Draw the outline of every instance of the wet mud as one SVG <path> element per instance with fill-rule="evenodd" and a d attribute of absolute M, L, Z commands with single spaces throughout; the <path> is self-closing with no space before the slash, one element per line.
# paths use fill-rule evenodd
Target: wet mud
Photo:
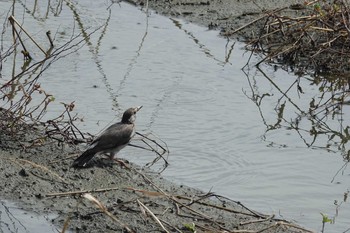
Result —
<path fill-rule="evenodd" d="M 68 145 L 59 144 L 54 140 L 37 141 L 37 138 L 46 138 L 39 130 L 29 126 L 22 135 L 21 141 L 14 141 L 11 135 L 1 134 L 1 145 L 0 174 L 3 179 L 0 185 L 0 196 L 4 199 L 17 203 L 24 210 L 39 213 L 46 216 L 55 216 L 48 220 L 61 232 L 69 231 L 76 232 L 219 232 L 239 232 L 243 230 L 248 230 L 270 232 L 309 232 L 304 229 L 291 223 L 253 211 L 239 202 L 209 192 L 205 192 L 169 182 L 157 173 L 126 162 L 126 167 L 113 163 L 102 157 L 96 158 L 88 168 L 80 169 L 71 168 L 72 161 L 81 153 L 78 149 Z"/>
<path fill-rule="evenodd" d="M 165 1 L 149 0 L 148 7 L 158 13 L 171 17 L 175 17 L 184 19 L 188 22 L 191 22 L 206 27 L 210 30 L 219 30 L 220 35 L 234 38 L 246 41 L 257 36 L 265 22 L 265 16 L 277 10 L 282 11 L 286 15 L 294 15 L 303 14 L 302 11 L 299 11 L 292 7 L 301 3 L 296 0 L 291 1 L 275 0 L 250 1 L 236 0 L 217 0 L 213 1 L 191 0 L 193 1 L 179 0 Z M 147 7 L 147 1 L 143 0 L 128 0 L 130 3 Z"/>

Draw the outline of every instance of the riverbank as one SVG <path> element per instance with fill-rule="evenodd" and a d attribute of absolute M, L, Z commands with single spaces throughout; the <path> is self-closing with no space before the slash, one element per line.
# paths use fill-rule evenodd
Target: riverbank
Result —
<path fill-rule="evenodd" d="M 349 68 L 348 64 L 350 47 L 344 45 L 348 45 L 348 36 L 349 20 L 344 18 L 344 15 L 349 15 L 349 7 L 347 2 L 297 1 L 266 0 L 258 1 L 224 0 L 205 1 L 199 0 L 148 1 L 144 0 L 127 0 L 134 4 L 145 8 L 149 7 L 158 13 L 171 17 L 182 18 L 187 21 L 204 26 L 211 30 L 218 30 L 221 36 L 247 42 L 247 49 L 263 55 L 262 62 L 277 64 L 287 71 L 292 71 L 298 75 L 308 74 L 313 76 L 334 74 L 338 77 L 343 76 L 347 79 Z"/>
<path fill-rule="evenodd" d="M 148 7 L 158 13 L 167 16 L 181 18 L 189 22 L 197 24 L 206 27 L 210 30 L 219 30 L 220 35 L 234 38 L 246 41 L 258 35 L 265 21 L 264 17 L 270 13 L 279 11 L 286 15 L 296 15 L 303 13 L 293 6 L 298 6 L 304 3 L 303 1 L 294 0 L 292 1 L 272 0 L 252 1 L 230 0 L 217 0 L 211 1 L 193 0 L 189 1 L 185 0 L 175 0 L 169 1 L 163 0 L 159 1 L 155 0 L 148 0 Z M 147 6 L 147 0 L 129 0 L 127 1 L 135 5 L 145 7 Z"/>
<path fill-rule="evenodd" d="M 1 135 L 0 164 L 0 173 L 4 180 L 0 184 L 0 194 L 1 198 L 17 203 L 25 211 L 35 212 L 46 216 L 56 216 L 50 220 L 60 233 L 68 229 L 74 232 L 205 232 L 311 232 L 292 223 L 253 211 L 238 201 L 231 200 L 211 192 L 205 192 L 169 182 L 160 175 L 136 165 L 127 163 L 128 168 L 122 167 L 118 164 L 112 164 L 102 158 L 97 158 L 90 168 L 82 169 L 71 169 L 72 162 L 80 153 L 77 149 L 71 146 L 62 144 L 58 145 L 57 141 L 51 139 L 39 140 L 45 138 L 45 134 L 39 130 L 34 130 L 30 126 L 19 142 L 5 134 Z"/>

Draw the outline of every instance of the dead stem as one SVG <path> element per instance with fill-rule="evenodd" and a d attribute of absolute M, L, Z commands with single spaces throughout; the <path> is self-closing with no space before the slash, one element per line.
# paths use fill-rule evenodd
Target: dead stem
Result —
<path fill-rule="evenodd" d="M 233 36 L 231 35 L 235 34 L 240 31 L 261 20 L 267 17 L 269 17 L 270 14 L 275 13 L 276 13 L 285 9 L 287 8 L 286 7 L 278 9 L 271 11 L 271 12 L 264 15 L 244 25 L 233 31 L 229 31 L 221 34 L 224 36 Z"/>
<path fill-rule="evenodd" d="M 142 134 L 138 132 L 137 132 L 134 134 L 141 136 L 141 138 L 137 140 L 141 140 L 147 147 L 140 146 L 132 144 L 129 144 L 129 146 L 132 146 L 138 148 L 143 149 L 156 153 L 158 156 L 151 162 L 146 164 L 146 166 L 150 167 L 156 163 L 160 158 L 164 161 L 164 165 L 162 169 L 159 173 L 163 172 L 168 166 L 169 164 L 166 158 L 164 158 L 163 154 L 168 154 L 169 156 L 169 152 L 167 144 L 162 140 L 154 135 L 155 134 L 150 133 L 147 135 Z M 163 146 L 154 139 L 150 138 L 149 135 L 151 135 L 155 137 L 159 140 L 165 145 Z M 157 149 L 160 148 L 160 151 Z"/>
<path fill-rule="evenodd" d="M 127 232 L 131 233 L 135 233 L 134 231 L 129 228 L 126 224 L 120 221 L 120 220 L 107 210 L 107 208 L 97 199 L 90 194 L 88 193 L 86 193 L 82 196 L 94 204 L 104 213 L 109 217 L 115 222 L 116 222 L 124 228 Z"/>
<path fill-rule="evenodd" d="M 270 62 L 274 64 L 287 65 L 286 67 L 293 67 L 296 73 L 325 73 L 329 72 L 338 73 L 349 73 L 348 62 L 350 58 L 349 36 L 350 32 L 350 11 L 348 6 L 348 2 L 344 0 L 327 2 L 319 0 L 306 3 L 300 9 L 297 16 L 290 16 L 290 13 L 284 8 L 274 10 L 267 13 L 234 31 L 224 33 L 225 36 L 230 36 L 244 29 L 248 29 L 253 24 L 262 29 L 260 35 L 253 35 L 247 46 L 253 48 L 255 51 L 264 53 L 264 57 L 255 65 L 259 66 L 263 62 Z M 337 59 L 330 59 L 336 55 Z M 263 24 L 262 20 L 267 20 Z"/>
<path fill-rule="evenodd" d="M 245 225 L 254 223 L 258 223 L 272 220 L 275 216 L 276 215 L 271 215 L 270 217 L 263 219 L 253 220 L 239 223 L 241 224 L 239 225 Z"/>
<path fill-rule="evenodd" d="M 166 233 L 169 233 L 169 231 L 165 228 L 161 222 L 155 214 L 147 207 L 137 199 L 138 200 L 136 200 L 140 207 L 141 208 L 145 210 L 145 211 L 151 215 L 151 216 L 159 225 Z"/>
<path fill-rule="evenodd" d="M 44 54 L 46 56 L 47 56 L 46 52 L 41 47 L 31 36 L 22 26 L 14 17 L 14 16 L 11 15 L 9 18 L 10 22 L 14 22 L 28 37 Z M 20 38 L 19 35 L 20 34 L 17 34 L 18 38 Z M 14 29 L 14 24 L 12 24 L 12 25 Z M 27 51 L 26 49 L 25 51 Z M 23 44 L 22 45 L 23 47 Z"/>
<path fill-rule="evenodd" d="M 144 174 L 134 169 L 133 170 L 137 173 L 148 183 L 157 191 L 155 192 L 147 190 L 143 190 L 132 188 L 126 188 L 129 190 L 139 192 L 147 196 L 156 197 L 162 197 L 166 198 L 173 203 L 176 208 L 176 214 L 188 218 L 202 219 L 206 222 L 212 223 L 214 228 L 208 228 L 208 226 L 201 226 L 196 224 L 199 228 L 213 232 L 220 230 L 225 232 L 252 232 L 256 233 L 265 231 L 272 228 L 277 227 L 282 225 L 301 230 L 301 232 L 312 232 L 303 228 L 287 222 L 279 221 L 277 224 L 273 223 L 265 228 L 261 230 L 257 231 L 243 230 L 230 230 L 224 227 L 224 223 L 222 223 L 207 215 L 195 209 L 190 207 L 190 205 L 197 204 L 201 206 L 206 206 L 230 212 L 236 214 L 240 214 L 257 218 L 257 219 L 241 223 L 241 225 L 245 225 L 257 223 L 262 222 L 268 222 L 273 219 L 274 219 L 274 215 L 270 216 L 265 216 L 254 212 L 250 210 L 243 205 L 239 202 L 236 203 L 240 205 L 249 212 L 237 211 L 232 209 L 208 203 L 200 200 L 214 196 L 220 198 L 221 196 L 211 193 L 201 196 L 195 200 L 192 198 L 180 195 L 172 195 L 167 193 L 155 184 Z M 183 215 L 180 210 L 183 209 L 188 210 L 191 215 Z M 180 202 L 181 199 L 191 201 L 187 204 Z"/>
<path fill-rule="evenodd" d="M 87 193 L 104 192 L 116 190 L 122 189 L 119 187 L 112 187 L 110 188 L 105 188 L 89 190 L 81 191 L 82 190 L 77 191 L 73 191 L 57 193 L 52 193 L 46 194 L 46 197 L 55 197 L 66 196 L 75 195 L 79 195 Z"/>

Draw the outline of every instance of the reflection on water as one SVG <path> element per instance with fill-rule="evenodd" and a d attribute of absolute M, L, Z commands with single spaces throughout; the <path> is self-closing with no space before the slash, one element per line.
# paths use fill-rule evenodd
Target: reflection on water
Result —
<path fill-rule="evenodd" d="M 344 231 L 350 227 L 346 216 L 349 216 L 350 209 L 347 202 L 341 202 L 349 187 L 349 173 L 342 160 L 348 160 L 347 143 L 349 139 L 347 116 L 349 110 L 347 105 L 347 78 L 341 82 L 331 82 L 331 77 L 297 77 L 278 68 L 275 70 L 263 65 L 258 69 L 253 66 L 242 68 L 246 65 L 250 54 L 245 54 L 243 44 L 217 37 L 217 33 L 176 19 L 168 19 L 150 12 L 147 19 L 144 11 L 123 3 L 111 5 L 98 1 L 56 2 L 48 6 L 26 6 L 27 4 L 17 5 L 16 10 L 23 14 L 23 5 L 26 7 L 28 13 L 24 13 L 24 27 L 34 30 L 36 35 L 49 29 L 53 32 L 55 47 L 68 42 L 75 35 L 82 44 L 61 59 L 56 59 L 40 79 L 40 84 L 45 91 L 56 98 L 45 117 L 55 116 L 62 111 L 59 102 L 75 102 L 75 109 L 85 120 L 79 126 L 83 130 L 96 134 L 104 127 L 119 118 L 123 110 L 131 106 L 144 105 L 137 119 L 137 130 L 143 133 L 153 132 L 168 144 L 171 153 L 169 157 L 170 167 L 164 173 L 167 178 L 208 191 L 213 191 L 244 203 L 260 211 L 272 213 L 320 231 L 322 218 L 319 212 L 325 213 L 332 217 L 337 213 L 336 223 L 325 228 L 333 232 Z M 143 165 L 154 158 L 154 154 L 128 147 L 120 153 L 120 156 Z M 5 65 L 2 71 L 3 80 L 8 80 L 12 71 Z M 5 44 L 11 44 L 11 34 L 6 33 Z M 34 59 L 40 60 L 39 53 L 33 53 Z M 45 44 L 46 38 L 35 38 Z M 36 48 L 28 46 L 28 50 Z"/>
<path fill-rule="evenodd" d="M 317 149 L 325 149 L 334 152 L 341 151 L 345 161 L 349 161 L 350 152 L 346 145 L 350 139 L 349 130 L 349 121 L 344 117 L 349 111 L 349 80 L 345 77 L 322 77 L 318 76 L 312 77 L 296 77 L 294 81 L 285 88 L 276 80 L 272 80 L 262 69 L 257 69 L 261 72 L 259 76 L 246 74 L 248 81 L 250 84 L 251 93 L 246 93 L 248 97 L 255 103 L 259 110 L 262 119 L 266 127 L 266 134 L 274 130 L 288 130 L 295 131 L 307 147 L 311 147 Z M 255 85 L 256 79 L 263 77 L 273 88 L 273 90 L 268 90 L 264 93 Z M 265 114 L 266 109 L 275 111 L 276 120 L 266 119 Z M 270 98 L 275 99 L 274 105 L 269 108 L 264 107 L 266 101 L 270 105 Z M 310 96 L 309 86 L 318 91 L 312 91 Z"/>

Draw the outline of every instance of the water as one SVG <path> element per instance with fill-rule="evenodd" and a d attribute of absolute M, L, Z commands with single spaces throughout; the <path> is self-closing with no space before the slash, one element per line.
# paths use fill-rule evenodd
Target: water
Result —
<path fill-rule="evenodd" d="M 311 85 L 307 75 L 299 80 L 304 93 L 298 93 L 295 87 L 296 76 L 279 69 L 275 71 L 270 67 L 263 65 L 262 70 L 266 76 L 255 68 L 240 70 L 248 61 L 250 53 L 245 53 L 243 44 L 217 37 L 218 32 L 187 23 L 177 19 L 170 19 L 151 13 L 147 21 L 144 11 L 123 3 L 110 5 L 105 2 L 89 1 L 63 5 L 59 14 L 54 16 L 57 6 L 50 6 L 47 18 L 45 12 L 46 6 L 41 6 L 41 11 L 35 11 L 36 19 L 25 13 L 25 27 L 34 31 L 37 39 L 47 44 L 46 38 L 41 38 L 49 28 L 55 36 L 55 44 L 61 45 L 70 39 L 72 34 L 89 33 L 102 25 L 108 24 L 84 40 L 85 46 L 52 64 L 40 80 L 42 87 L 56 98 L 47 116 L 52 116 L 62 111 L 62 106 L 59 102 L 75 102 L 75 111 L 85 118 L 80 125 L 81 129 L 96 134 L 105 126 L 118 119 L 124 110 L 131 106 L 144 105 L 143 109 L 138 113 L 137 130 L 144 133 L 153 132 L 168 144 L 170 151 L 169 161 L 171 165 L 162 174 L 171 180 L 207 191 L 212 191 L 242 202 L 251 208 L 269 214 L 274 214 L 320 232 L 322 219 L 320 212 L 332 217 L 337 213 L 333 200 L 342 201 L 344 192 L 348 192 L 350 175 L 348 168 L 335 175 L 343 165 L 342 153 L 334 146 L 324 150 L 328 137 L 319 136 L 311 147 L 306 146 L 314 139 L 309 132 L 288 129 L 288 123 L 302 111 L 307 111 L 312 98 L 319 100 L 319 86 Z M 326 225 L 326 232 L 343 232 L 350 227 L 348 218 L 350 211 L 349 205 L 346 201 L 340 206 L 335 225 Z M 133 148 L 126 148 L 119 155 L 142 165 L 152 160 L 155 155 Z M 278 108 L 286 104 L 283 122 L 273 130 L 266 131 L 268 127 L 277 123 Z M 300 128 L 309 129 L 312 121 L 306 116 L 300 118 Z M 336 117 L 326 122 L 332 129 L 340 126 Z M 264 96 L 259 106 L 250 98 L 255 96 Z M 39 51 L 33 55 L 36 60 L 43 59 Z M 348 114 L 349 108 L 343 107 L 344 116 Z M 17 5 L 18 15 L 24 9 Z M 348 124 L 344 117 L 343 124 Z"/>
<path fill-rule="evenodd" d="M 18 233 L 39 232 L 57 232 L 57 229 L 53 225 L 49 223 L 48 219 L 55 216 L 42 216 L 36 213 L 26 211 L 21 209 L 13 203 L 8 201 L 0 200 L 0 232 L 3 233 L 14 233 L 14 232 Z"/>

